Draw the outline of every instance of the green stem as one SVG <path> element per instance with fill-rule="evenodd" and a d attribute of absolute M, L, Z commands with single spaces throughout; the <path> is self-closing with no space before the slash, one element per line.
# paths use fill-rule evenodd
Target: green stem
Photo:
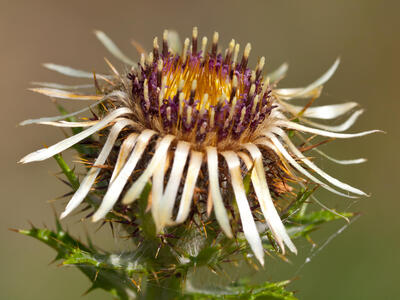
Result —
<path fill-rule="evenodd" d="M 74 172 L 68 165 L 60 154 L 55 154 L 54 157 L 62 171 L 65 175 L 70 183 L 73 189 L 76 190 L 78 189 L 80 185 L 79 181 Z"/>

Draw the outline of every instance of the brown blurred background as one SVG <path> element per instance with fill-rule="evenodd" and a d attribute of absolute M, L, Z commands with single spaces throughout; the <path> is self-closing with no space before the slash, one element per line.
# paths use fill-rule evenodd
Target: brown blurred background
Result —
<path fill-rule="evenodd" d="M 16 160 L 45 144 L 52 144 L 63 136 L 60 130 L 43 126 L 17 127 L 19 121 L 33 117 L 56 115 L 56 110 L 47 98 L 27 91 L 31 81 L 47 81 L 65 83 L 78 82 L 41 68 L 42 62 L 53 62 L 92 71 L 105 71 L 104 56 L 111 58 L 94 37 L 91 30 L 100 29 L 108 33 L 125 52 L 136 58 L 136 54 L 129 42 L 133 38 L 149 48 L 155 35 L 161 36 L 163 28 L 174 28 L 184 35 L 190 35 L 192 26 L 198 25 L 201 35 L 219 31 L 222 44 L 226 46 L 232 37 L 243 45 L 249 40 L 252 44 L 252 66 L 258 56 L 266 55 L 269 71 L 285 61 L 290 62 L 290 73 L 281 85 L 286 87 L 299 86 L 309 83 L 328 69 L 338 55 L 343 59 L 338 71 L 326 86 L 318 103 L 323 104 L 351 101 L 358 101 L 367 110 L 351 131 L 379 128 L 389 132 L 352 140 L 338 141 L 323 148 L 330 154 L 339 158 L 368 157 L 367 164 L 352 166 L 338 166 L 321 159 L 317 162 L 334 175 L 372 194 L 370 198 L 351 201 L 320 192 L 319 197 L 327 206 L 344 208 L 362 212 L 362 216 L 314 256 L 309 264 L 301 265 L 310 253 L 310 244 L 299 242 L 300 254 L 291 264 L 267 261 L 265 272 L 257 274 L 258 279 L 278 280 L 299 277 L 290 287 L 302 299 L 398 299 L 399 259 L 399 161 L 399 125 L 400 113 L 399 84 L 400 56 L 400 2 L 380 0 L 293 1 L 289 0 L 274 1 L 262 0 L 238 1 L 108 1 L 0 0 L 0 35 L 2 109 L 1 124 L 1 181 L 2 187 L 0 229 L 0 299 L 77 299 L 88 287 L 89 281 L 74 268 L 59 268 L 54 264 L 48 265 L 55 254 L 51 249 L 29 238 L 7 231 L 8 227 L 23 228 L 28 226 L 27 219 L 38 225 L 46 224 L 53 227 L 53 212 L 48 202 L 68 189 L 51 175 L 58 171 L 53 160 L 27 165 L 17 165 Z M 339 221 L 312 235 L 319 246 L 346 223 Z M 66 225 L 77 236 L 84 236 L 83 226 L 76 217 L 68 219 Z M 111 239 L 98 238 L 103 247 L 118 249 L 121 245 Z M 84 299 L 111 299 L 104 293 L 98 290 Z M 60 212 L 61 203 L 55 206 Z"/>

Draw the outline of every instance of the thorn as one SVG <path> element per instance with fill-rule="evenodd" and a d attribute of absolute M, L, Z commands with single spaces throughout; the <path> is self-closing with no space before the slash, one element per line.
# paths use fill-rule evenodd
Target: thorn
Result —
<path fill-rule="evenodd" d="M 142 54 L 146 52 L 142 45 L 138 42 L 134 40 L 131 40 L 131 45 L 135 48 L 138 53 L 138 54 Z"/>
<path fill-rule="evenodd" d="M 116 68 L 115 68 L 107 58 L 104 58 L 105 61 L 109 67 L 116 76 L 120 77 L 120 75 Z"/>
<path fill-rule="evenodd" d="M 86 296 L 87 295 L 91 292 L 96 289 L 96 286 L 93 284 L 89 289 L 82 294 L 82 296 Z"/>
<path fill-rule="evenodd" d="M 54 205 L 55 204 L 51 204 L 51 205 L 53 212 L 56 224 L 57 233 L 64 230 L 63 229 L 62 227 L 56 211 L 56 209 Z"/>
<path fill-rule="evenodd" d="M 36 229 L 36 228 L 30 220 L 27 220 L 27 221 L 31 227 L 31 229 Z"/>

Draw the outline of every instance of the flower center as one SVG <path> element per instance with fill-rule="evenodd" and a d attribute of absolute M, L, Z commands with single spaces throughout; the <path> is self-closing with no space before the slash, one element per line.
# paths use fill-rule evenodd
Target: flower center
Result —
<path fill-rule="evenodd" d="M 268 82 L 268 78 L 264 81 L 262 71 L 265 60 L 262 56 L 254 71 L 247 67 L 251 46 L 247 44 L 240 62 L 238 60 L 240 46 L 233 39 L 225 51 L 224 55 L 218 51 L 218 33 L 214 33 L 211 49 L 206 51 L 207 37 L 202 38 L 201 49 L 198 49 L 197 28 L 193 32 L 192 40 L 186 39 L 181 54 L 173 54 L 168 47 L 167 37 L 168 33 L 164 32 L 163 49 L 159 50 L 157 37 L 155 38 L 153 51 L 146 55 L 142 55 L 138 70 L 134 69 L 127 77 L 132 80 L 132 89 L 133 101 L 138 102 L 143 113 L 147 125 L 167 133 L 172 133 L 189 142 L 211 145 L 216 145 L 225 140 L 232 139 L 236 140 L 254 131 L 264 120 L 273 108 L 272 103 L 271 89 Z"/>

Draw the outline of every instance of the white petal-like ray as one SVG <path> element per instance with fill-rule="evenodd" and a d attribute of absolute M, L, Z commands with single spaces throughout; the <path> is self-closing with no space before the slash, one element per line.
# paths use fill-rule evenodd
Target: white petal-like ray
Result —
<path fill-rule="evenodd" d="M 93 222 L 99 221 L 101 219 L 105 217 L 107 213 L 111 210 L 117 201 L 123 189 L 142 155 L 148 144 L 151 138 L 155 133 L 154 131 L 150 130 L 145 130 L 138 136 L 136 145 L 128 160 L 122 169 L 119 174 L 111 184 L 108 189 L 104 197 L 100 206 L 92 218 Z"/>
<path fill-rule="evenodd" d="M 101 129 L 120 116 L 132 113 L 132 111 L 128 108 L 119 108 L 109 113 L 100 121 L 95 125 L 81 132 L 59 142 L 48 148 L 41 149 L 29 154 L 20 160 L 20 163 L 27 163 L 35 161 L 41 161 L 51 157 L 57 154 L 70 147 L 93 134 Z"/>
<path fill-rule="evenodd" d="M 272 143 L 267 140 L 260 140 L 259 139 L 258 144 L 266 146 L 276 152 L 282 154 L 283 157 L 298 171 L 310 179 L 315 183 L 318 184 L 322 187 L 331 192 L 347 198 L 357 198 L 357 196 L 348 195 L 338 191 L 332 188 L 328 185 L 318 179 L 303 168 L 300 164 L 295 161 L 292 157 L 286 150 L 284 147 L 275 136 L 271 135 L 269 137 L 272 142 Z"/>
<path fill-rule="evenodd" d="M 133 148 L 136 143 L 136 142 L 138 135 L 137 133 L 131 133 L 123 142 L 120 148 L 120 150 L 118 156 L 110 181 L 110 183 L 112 183 L 123 167 L 128 158 L 131 153 Z"/>
<path fill-rule="evenodd" d="M 164 226 L 172 223 L 172 215 L 176 197 L 181 181 L 183 172 L 185 167 L 189 152 L 190 148 L 190 144 L 181 140 L 177 145 L 174 156 L 174 160 L 171 171 L 169 179 L 167 184 L 158 210 L 160 226 L 164 227 Z"/>
<path fill-rule="evenodd" d="M 285 77 L 286 74 L 288 70 L 289 65 L 286 62 L 281 65 L 275 70 L 267 75 L 267 76 L 270 80 L 270 82 L 273 82 L 282 78 Z"/>
<path fill-rule="evenodd" d="M 21 126 L 33 124 L 36 124 L 44 122 L 50 122 L 64 120 L 68 118 L 73 117 L 89 110 L 95 107 L 99 104 L 108 99 L 115 97 L 121 97 L 121 92 L 119 91 L 115 91 L 108 94 L 106 95 L 101 99 L 97 101 L 89 106 L 77 111 L 68 114 L 51 117 L 41 117 L 43 118 L 25 120 L 19 124 Z"/>
<path fill-rule="evenodd" d="M 77 190 L 61 215 L 61 219 L 65 217 L 72 212 L 75 208 L 79 206 L 85 198 L 96 179 L 101 169 L 97 166 L 100 166 L 104 164 L 113 147 L 118 136 L 122 129 L 129 125 L 133 125 L 135 123 L 128 119 L 123 119 L 115 123 L 115 124 L 112 128 L 102 149 L 94 164 L 90 169 Z"/>
<path fill-rule="evenodd" d="M 253 186 L 254 190 L 256 194 L 265 218 L 267 222 L 267 224 L 275 238 L 276 241 L 281 249 L 283 254 L 285 253 L 285 250 L 282 237 L 276 233 L 272 226 L 269 223 L 266 218 L 267 218 L 265 212 L 264 214 L 264 209 L 266 208 L 264 196 L 258 177 L 256 168 L 253 168 L 253 161 L 246 153 L 242 152 L 237 152 L 238 156 L 243 160 L 246 166 L 247 170 L 251 170 L 251 179 Z"/>
<path fill-rule="evenodd" d="M 209 189 L 211 193 L 211 197 L 214 207 L 214 212 L 217 220 L 225 234 L 230 238 L 233 236 L 227 212 L 225 207 L 223 201 L 220 190 L 219 182 L 218 159 L 218 153 L 216 147 L 206 147 L 207 157 L 207 163 L 209 179 Z"/>
<path fill-rule="evenodd" d="M 359 137 L 374 133 L 381 132 L 383 132 L 380 130 L 371 130 L 358 133 L 349 134 L 339 133 L 335 133 L 318 129 L 307 127 L 303 125 L 296 123 L 288 121 L 283 120 L 279 120 L 276 122 L 276 126 L 280 126 L 301 131 L 318 135 L 323 136 L 335 138 L 344 138 L 342 139 Z"/>
<path fill-rule="evenodd" d="M 161 202 L 164 190 L 164 180 L 166 160 L 166 155 L 162 155 L 157 165 L 157 168 L 155 168 L 152 180 L 151 211 L 156 228 L 156 233 L 161 233 L 164 227 L 164 225 L 160 219 L 160 210 L 163 205 Z M 156 149 L 156 153 L 157 151 L 159 149 Z M 158 145 L 161 146 L 161 143 Z"/>
<path fill-rule="evenodd" d="M 241 220 L 243 231 L 246 238 L 253 252 L 261 265 L 264 265 L 264 251 L 260 237 L 254 220 L 252 214 L 246 195 L 244 186 L 241 175 L 240 166 L 240 162 L 238 156 L 232 151 L 226 151 L 221 153 L 224 157 L 228 165 L 229 170 L 231 177 L 231 182 L 235 196 Z"/>
<path fill-rule="evenodd" d="M 299 91 L 294 93 L 288 97 L 292 98 L 300 98 L 312 91 L 323 85 L 325 83 L 332 77 L 336 70 L 340 62 L 340 58 L 337 58 L 334 63 L 328 70 L 328 71 L 315 81 L 306 87 Z"/>
<path fill-rule="evenodd" d="M 297 250 L 295 246 L 288 235 L 272 200 L 269 190 L 267 181 L 265 176 L 265 172 L 262 160 L 262 155 L 260 151 L 256 145 L 250 143 L 243 145 L 249 152 L 253 158 L 255 167 L 256 174 L 257 175 L 251 178 L 256 191 L 258 200 L 260 204 L 261 209 L 268 225 L 278 242 L 283 240 L 284 242 L 292 252 L 297 254 Z M 284 253 L 284 248 L 281 242 L 281 248 Z"/>
<path fill-rule="evenodd" d="M 329 131 L 338 132 L 342 132 L 347 130 L 355 123 L 358 118 L 364 111 L 363 109 L 354 112 L 346 121 L 341 124 L 333 126 L 317 123 L 304 118 L 300 118 L 300 120 L 308 125 L 321 129 Z"/>
<path fill-rule="evenodd" d="M 73 127 L 89 127 L 94 125 L 98 123 L 101 120 L 94 120 L 96 121 L 91 121 L 73 122 L 66 121 L 50 122 L 51 121 L 40 122 L 37 124 L 46 125 L 57 127 L 68 127 L 66 128 Z"/>
<path fill-rule="evenodd" d="M 191 150 L 191 156 L 187 173 L 182 194 L 179 208 L 176 220 L 176 223 L 181 223 L 185 221 L 189 213 L 193 195 L 196 184 L 197 178 L 202 164 L 203 154 L 199 152 Z"/>
<path fill-rule="evenodd" d="M 319 86 L 311 90 L 306 93 L 301 93 L 304 89 L 304 87 L 300 88 L 288 88 L 274 89 L 273 92 L 276 96 L 277 95 L 280 100 L 304 99 L 316 97 L 319 97 L 322 91 L 323 86 Z M 302 94 L 293 98 L 293 94 L 294 95 L 300 94 L 300 93 Z"/>
<path fill-rule="evenodd" d="M 122 200 L 122 204 L 129 204 L 136 200 L 139 196 L 148 181 L 161 161 L 167 154 L 169 147 L 171 143 L 176 137 L 172 135 L 167 135 L 160 140 L 156 150 L 151 160 L 141 175 L 132 185 L 128 190 L 124 196 Z"/>
<path fill-rule="evenodd" d="M 362 191 L 347 184 L 342 182 L 326 173 L 317 166 L 303 155 L 291 141 L 290 139 L 282 129 L 278 128 L 273 131 L 280 136 L 289 148 L 293 154 L 311 169 L 328 181 L 332 184 L 342 189 L 358 195 L 366 196 L 367 194 Z"/>
<path fill-rule="evenodd" d="M 351 110 L 359 105 L 358 103 L 354 102 L 347 102 L 345 103 L 337 104 L 312 107 L 307 108 L 300 116 L 308 118 L 325 119 L 334 119 L 340 116 L 345 114 Z M 291 105 L 282 101 L 280 103 L 283 107 L 285 111 L 286 110 L 295 115 L 299 114 L 304 110 L 304 106 L 299 106 Z"/>
<path fill-rule="evenodd" d="M 95 32 L 96 36 L 109 52 L 113 55 L 118 59 L 127 64 L 131 66 L 135 65 L 136 63 L 124 54 L 116 45 L 104 32 L 97 30 Z"/>
<path fill-rule="evenodd" d="M 46 122 L 52 122 L 62 120 L 67 118 L 76 116 L 76 115 L 80 114 L 89 110 L 103 101 L 105 99 L 98 101 L 90 106 L 88 107 L 86 107 L 78 111 L 64 115 L 62 115 L 51 117 L 44 117 L 36 119 L 30 119 L 22 121 L 19 125 L 22 126 L 33 124 L 40 124 Z"/>
<path fill-rule="evenodd" d="M 66 66 L 50 63 L 46 63 L 42 65 L 50 70 L 55 71 L 64 75 L 72 77 L 93 79 L 94 78 L 94 74 L 92 73 L 76 69 Z M 110 77 L 105 75 L 104 75 L 100 75 L 106 78 Z"/>
<path fill-rule="evenodd" d="M 311 150 L 316 152 L 322 156 L 335 163 L 343 165 L 359 164 L 363 163 L 367 161 L 367 159 L 363 158 L 352 159 L 348 160 L 339 160 L 332 157 L 320 150 L 316 147 L 317 148 L 312 148 Z M 303 135 L 298 132 L 296 132 L 296 135 L 307 145 L 311 145 L 311 144 Z"/>
<path fill-rule="evenodd" d="M 81 89 L 94 88 L 94 84 L 90 84 L 72 85 L 68 85 L 50 82 L 31 82 L 32 85 L 42 86 L 43 87 L 57 89 Z"/>
<path fill-rule="evenodd" d="M 50 97 L 63 99 L 74 100 L 82 100 L 97 101 L 102 99 L 102 96 L 94 95 L 89 95 L 75 94 L 68 91 L 61 90 L 57 89 L 47 88 L 31 88 L 30 90 Z"/>
<path fill-rule="evenodd" d="M 343 165 L 359 164 L 363 163 L 367 161 L 367 159 L 363 158 L 354 159 L 344 160 L 339 160 L 332 157 L 328 155 L 322 151 L 317 148 L 313 148 L 312 150 L 318 153 L 322 156 L 335 163 Z"/>

